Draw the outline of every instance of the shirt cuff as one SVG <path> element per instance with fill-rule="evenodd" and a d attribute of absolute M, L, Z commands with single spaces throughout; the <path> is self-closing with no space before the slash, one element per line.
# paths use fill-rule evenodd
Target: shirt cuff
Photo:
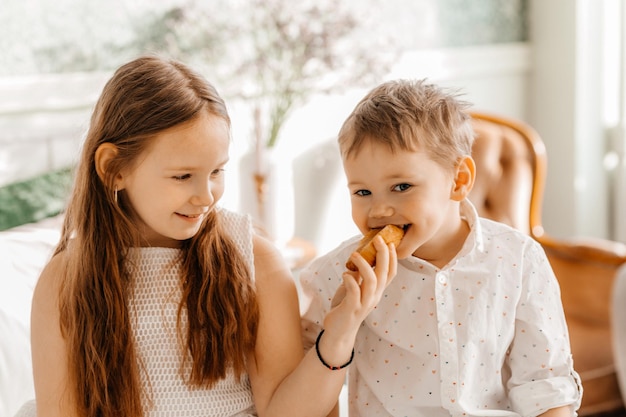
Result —
<path fill-rule="evenodd" d="M 583 390 L 579 375 L 573 370 L 571 375 L 551 378 L 527 383 L 516 387 L 510 390 L 509 397 L 514 410 L 524 417 L 532 417 L 537 416 L 551 409 L 569 405 L 571 409 L 571 416 L 577 416 L 577 411 L 581 403 Z"/>

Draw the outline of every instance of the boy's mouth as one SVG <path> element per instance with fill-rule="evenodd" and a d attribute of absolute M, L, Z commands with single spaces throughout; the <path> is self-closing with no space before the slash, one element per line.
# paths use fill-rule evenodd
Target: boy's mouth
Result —
<path fill-rule="evenodd" d="M 400 228 L 404 231 L 406 232 L 411 226 L 411 224 L 406 224 L 402 225 L 395 225 L 395 226 Z M 383 229 L 386 225 L 381 226 L 377 227 L 373 227 L 369 230 L 375 230 L 379 231 Z"/>

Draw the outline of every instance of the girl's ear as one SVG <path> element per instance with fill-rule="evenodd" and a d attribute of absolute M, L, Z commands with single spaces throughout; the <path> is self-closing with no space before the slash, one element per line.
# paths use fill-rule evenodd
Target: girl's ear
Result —
<path fill-rule="evenodd" d="M 475 162 L 471 157 L 466 155 L 460 158 L 455 168 L 454 185 L 451 192 L 451 198 L 456 201 L 462 201 L 468 196 L 474 184 L 476 172 Z"/>
<path fill-rule="evenodd" d="M 98 147 L 95 153 L 94 158 L 95 165 L 96 171 L 99 177 L 103 183 L 107 183 L 109 163 L 117 156 L 118 152 L 117 146 L 109 142 L 105 142 Z"/>

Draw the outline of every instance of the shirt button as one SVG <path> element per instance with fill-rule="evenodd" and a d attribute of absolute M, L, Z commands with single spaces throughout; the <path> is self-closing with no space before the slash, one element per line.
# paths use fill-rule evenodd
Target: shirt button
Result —
<path fill-rule="evenodd" d="M 439 273 L 437 279 L 438 277 L 438 281 L 442 284 L 445 284 L 447 282 L 448 278 L 446 273 Z"/>

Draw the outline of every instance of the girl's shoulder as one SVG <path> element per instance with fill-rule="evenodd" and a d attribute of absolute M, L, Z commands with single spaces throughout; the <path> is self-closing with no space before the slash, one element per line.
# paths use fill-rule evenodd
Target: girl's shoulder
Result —
<path fill-rule="evenodd" d="M 234 243 L 241 254 L 246 260 L 248 263 L 248 267 L 252 267 L 253 251 L 253 238 L 254 232 L 251 218 L 248 214 L 243 214 L 228 210 L 224 208 L 218 208 L 217 214 L 220 222 L 220 228 Z"/>
<path fill-rule="evenodd" d="M 67 249 L 53 255 L 41 272 L 37 282 L 37 286 L 41 285 L 44 286 L 55 284 L 57 280 L 60 281 L 65 274 L 67 267 L 67 251 L 72 249 L 67 248 Z"/>
<path fill-rule="evenodd" d="M 33 301 L 33 308 L 50 308 L 56 306 L 61 285 L 66 275 L 67 265 L 67 249 L 59 253 L 53 255 L 40 274 L 34 289 L 32 303 Z M 54 302 L 54 306 L 49 304 Z"/>
<path fill-rule="evenodd" d="M 68 354 L 65 339 L 61 332 L 59 303 L 61 290 L 67 275 L 67 249 L 53 256 L 41 273 L 34 291 L 31 312 L 31 340 L 33 375 L 37 397 L 37 402 L 54 415 L 70 416 L 75 414 L 70 409 L 72 393 L 63 402 L 58 399 L 59 392 L 65 392 L 68 379 L 67 373 L 68 365 L 66 358 Z"/>
<path fill-rule="evenodd" d="M 219 216 L 226 217 L 230 216 L 239 217 L 247 217 L 247 215 L 242 213 L 237 212 L 231 209 L 220 206 L 218 206 L 215 208 Z"/>
<path fill-rule="evenodd" d="M 222 230 L 241 247 L 243 245 L 245 251 L 251 248 L 251 241 L 254 230 L 250 215 L 239 213 L 222 208 L 220 208 L 217 213 L 219 217 Z"/>
<path fill-rule="evenodd" d="M 66 252 L 60 252 L 52 257 L 41 273 L 35 286 L 33 293 L 31 308 L 31 337 L 33 353 L 33 358 L 48 354 L 46 350 L 40 347 L 53 345 L 60 347 L 62 338 L 60 331 L 60 315 L 59 311 L 61 287 L 66 275 Z"/>
<path fill-rule="evenodd" d="M 220 218 L 222 223 L 227 227 L 247 226 L 246 227 L 252 223 L 250 215 L 236 212 L 225 208 L 221 207 L 217 209 L 217 213 Z"/>

